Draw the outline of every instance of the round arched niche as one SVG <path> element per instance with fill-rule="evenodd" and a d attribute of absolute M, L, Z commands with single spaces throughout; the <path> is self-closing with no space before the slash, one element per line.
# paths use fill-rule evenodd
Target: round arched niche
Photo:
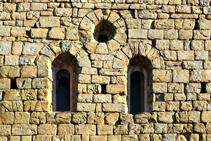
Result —
<path fill-rule="evenodd" d="M 127 31 L 126 25 L 123 18 L 121 17 L 114 11 L 97 9 L 88 13 L 81 21 L 79 27 L 79 31 L 78 29 L 80 41 L 84 43 L 85 47 L 89 53 L 108 54 L 110 54 L 121 48 L 121 46 L 125 45 L 127 40 L 127 34 L 126 29 Z"/>
<path fill-rule="evenodd" d="M 116 33 L 116 28 L 111 23 L 106 20 L 103 20 L 99 22 L 97 26 L 95 26 L 95 29 L 93 34 L 94 38 L 97 42 L 100 42 L 105 43 L 112 39 L 113 39 L 113 38 Z"/>

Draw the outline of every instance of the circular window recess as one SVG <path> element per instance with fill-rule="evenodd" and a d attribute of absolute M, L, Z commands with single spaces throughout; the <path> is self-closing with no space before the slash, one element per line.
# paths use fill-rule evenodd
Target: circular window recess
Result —
<path fill-rule="evenodd" d="M 95 28 L 94 32 L 94 36 L 95 40 L 99 42 L 103 42 L 105 43 L 112 39 L 114 36 L 116 32 L 116 28 L 109 22 L 105 20 L 101 21 Z"/>

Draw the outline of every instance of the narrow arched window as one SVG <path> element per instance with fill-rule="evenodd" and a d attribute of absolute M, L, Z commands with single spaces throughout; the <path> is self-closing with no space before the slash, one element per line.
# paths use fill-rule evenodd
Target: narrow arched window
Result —
<path fill-rule="evenodd" d="M 71 104 L 70 97 L 70 73 L 66 70 L 63 69 L 63 70 L 58 71 L 57 74 L 57 84 L 56 101 L 56 111 L 70 111 L 70 102 Z"/>
<path fill-rule="evenodd" d="M 130 113 L 135 114 L 140 113 L 138 112 L 143 112 L 144 110 L 144 77 L 143 73 L 139 71 L 136 71 L 132 73 L 130 79 Z"/>

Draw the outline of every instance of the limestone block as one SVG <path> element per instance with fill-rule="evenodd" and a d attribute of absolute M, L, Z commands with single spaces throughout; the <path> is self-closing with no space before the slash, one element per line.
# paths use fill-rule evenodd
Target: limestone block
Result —
<path fill-rule="evenodd" d="M 57 114 L 56 113 L 55 121 L 56 119 L 56 123 L 61 124 L 70 124 L 71 120 L 71 113 L 69 112 L 61 112 Z"/>
<path fill-rule="evenodd" d="M 4 78 L 2 79 L 0 79 L 0 89 L 10 89 L 10 79 Z"/>
<path fill-rule="evenodd" d="M 0 125 L 0 135 L 3 136 L 7 136 L 11 135 L 11 125 Z"/>
<path fill-rule="evenodd" d="M 109 135 L 107 136 L 109 141 L 121 141 L 121 135 Z"/>
<path fill-rule="evenodd" d="M 42 48 L 42 44 L 36 43 L 24 43 L 23 45 L 23 49 L 22 53 L 25 55 L 37 55 L 41 48 Z"/>
<path fill-rule="evenodd" d="M 29 124 L 30 114 L 31 113 L 25 112 L 16 112 L 15 115 L 15 124 Z"/>
<path fill-rule="evenodd" d="M 79 74 L 78 77 L 78 82 L 81 83 L 91 83 L 91 75 L 83 74 Z"/>
<path fill-rule="evenodd" d="M 10 36 L 10 27 L 0 27 L 0 36 Z"/>
<path fill-rule="evenodd" d="M 33 28 L 35 29 L 31 29 L 31 37 L 34 38 L 46 38 L 47 37 L 48 29 L 44 29 L 40 28 L 37 29 Z"/>
<path fill-rule="evenodd" d="M 183 68 L 186 69 L 202 69 L 203 67 L 203 62 L 201 61 L 183 61 Z"/>
<path fill-rule="evenodd" d="M 13 124 L 14 122 L 14 113 L 12 112 L 4 112 L 6 113 L 1 113 L 0 116 L 0 124 Z"/>
<path fill-rule="evenodd" d="M 30 11 L 30 3 L 18 3 L 17 6 L 17 11 L 20 12 Z"/>
<path fill-rule="evenodd" d="M 209 20 L 198 20 L 199 29 L 210 29 L 211 27 L 211 21 Z"/>
<path fill-rule="evenodd" d="M 208 51 L 195 51 L 195 59 L 198 60 L 208 60 Z"/>
<path fill-rule="evenodd" d="M 72 119 L 72 123 L 80 124 L 81 123 L 86 123 L 87 116 L 85 112 L 76 112 L 74 113 L 73 114 Z"/>
<path fill-rule="evenodd" d="M 153 83 L 153 87 L 152 88 L 154 93 L 163 93 L 167 92 L 167 83 Z"/>
<path fill-rule="evenodd" d="M 127 25 L 128 28 L 133 29 L 137 29 L 141 27 L 141 19 L 126 19 L 126 21 L 125 21 Z"/>
<path fill-rule="evenodd" d="M 11 54 L 11 49 L 12 43 L 10 42 L 0 41 L 0 54 L 3 55 L 7 55 Z"/>
<path fill-rule="evenodd" d="M 95 25 L 94 24 L 89 18 L 85 17 L 84 17 L 81 22 L 80 25 L 80 29 L 93 32 L 94 30 Z"/>
<path fill-rule="evenodd" d="M 34 26 L 36 21 L 34 20 L 25 20 L 24 22 L 24 26 L 28 27 L 26 26 L 30 27 L 33 27 Z"/>
<path fill-rule="evenodd" d="M 40 124 L 38 127 L 38 134 L 41 135 L 56 135 L 57 131 L 57 126 L 53 124 Z"/>
<path fill-rule="evenodd" d="M 32 81 L 32 88 L 42 89 L 46 88 L 50 88 L 51 87 L 51 83 L 49 79 L 47 78 L 34 78 Z"/>
<path fill-rule="evenodd" d="M 119 69 L 124 68 L 126 64 L 125 65 L 125 61 L 122 60 L 117 58 L 114 58 L 113 62 L 113 66 L 111 66 L 115 69 Z"/>
<path fill-rule="evenodd" d="M 188 123 L 188 112 L 186 111 L 181 111 L 183 112 L 179 112 L 175 114 L 176 120 L 177 122 Z"/>
<path fill-rule="evenodd" d="M 14 3 L 4 3 L 4 11 L 9 12 L 17 11 L 16 10 L 16 4 Z"/>
<path fill-rule="evenodd" d="M 99 136 L 90 136 L 90 141 L 99 141 L 99 140 L 103 141 L 107 141 L 107 136 L 101 136 L 97 135 Z"/>
<path fill-rule="evenodd" d="M 96 104 L 92 103 L 77 103 L 77 111 L 91 112 L 94 112 L 95 110 Z"/>
<path fill-rule="evenodd" d="M 11 136 L 10 139 L 10 141 L 20 141 L 20 136 Z"/>
<path fill-rule="evenodd" d="M 29 36 L 25 33 L 30 29 L 27 27 L 12 27 L 11 30 L 11 36 L 18 37 L 24 37 Z"/>
<path fill-rule="evenodd" d="M 210 39 L 210 31 L 208 30 L 194 30 L 194 39 L 197 39 L 206 40 Z"/>
<path fill-rule="evenodd" d="M 87 90 L 89 94 L 95 93 L 93 94 L 101 93 L 102 89 L 101 91 L 101 85 L 97 84 L 88 84 Z"/>
<path fill-rule="evenodd" d="M 171 39 L 169 48 L 172 50 L 183 50 L 183 41 L 177 40 L 172 40 Z"/>
<path fill-rule="evenodd" d="M 197 100 L 197 94 L 195 93 L 187 93 L 187 100 Z"/>
<path fill-rule="evenodd" d="M 120 118 L 121 124 L 134 124 L 133 115 L 132 114 L 124 113 L 120 113 Z"/>
<path fill-rule="evenodd" d="M 63 28 L 51 28 L 51 30 L 49 32 L 49 38 L 56 39 L 65 39 L 65 29 Z"/>
<path fill-rule="evenodd" d="M 0 76 L 3 77 L 12 77 L 10 78 L 20 77 L 20 68 L 17 66 L 3 66 L 1 67 L 0 68 Z"/>
<path fill-rule="evenodd" d="M 26 35 L 26 31 L 30 30 L 29 29 L 28 27 L 24 27 L 20 28 L 16 27 L 18 28 L 13 27 L 11 31 L 11 34 L 14 34 L 14 36 L 23 36 L 27 37 L 29 35 Z M 11 16 L 13 20 L 24 20 L 25 22 L 26 18 L 26 12 L 13 12 Z M 22 26 L 23 25 L 23 21 L 16 22 L 17 25 L 21 25 Z"/>
<path fill-rule="evenodd" d="M 117 95 L 119 94 L 113 96 L 113 103 L 119 103 L 126 104 L 127 102 L 127 96 L 125 95 Z"/>
<path fill-rule="evenodd" d="M 181 104 L 181 110 L 186 111 L 191 111 L 192 109 L 192 102 L 190 101 L 182 101 Z"/>
<path fill-rule="evenodd" d="M 211 120 L 211 116 L 210 118 L 211 114 L 211 111 L 203 111 L 201 115 L 201 121 L 204 122 L 209 123 Z"/>
<path fill-rule="evenodd" d="M 184 85 L 181 83 L 168 83 L 168 92 L 179 93 L 184 92 Z"/>
<path fill-rule="evenodd" d="M 45 112 L 50 111 L 50 103 L 48 102 L 43 102 L 37 101 L 39 102 L 35 101 L 25 101 L 24 104 L 24 110 L 25 112 L 30 111 L 31 112 L 32 111 L 36 111 L 40 112 L 45 111 Z"/>
<path fill-rule="evenodd" d="M 165 124 L 155 123 L 154 127 L 155 129 L 155 133 L 161 133 L 159 134 L 163 133 L 167 133 L 167 124 Z"/>
<path fill-rule="evenodd" d="M 77 59 L 77 62 L 80 67 L 91 67 L 91 62 L 88 56 L 87 56 Z"/>
<path fill-rule="evenodd" d="M 167 111 L 179 111 L 180 109 L 180 102 L 170 101 L 169 101 L 166 103 Z"/>
<path fill-rule="evenodd" d="M 189 111 L 188 113 L 189 123 L 196 123 L 201 121 L 200 116 L 200 112 L 198 111 Z"/>
<path fill-rule="evenodd" d="M 103 84 L 109 84 L 110 80 L 110 77 L 106 76 L 101 76 L 93 75 L 92 78 L 92 83 Z"/>
<path fill-rule="evenodd" d="M 83 8 L 79 9 L 78 13 L 78 17 L 83 17 L 88 13 L 93 10 L 91 9 L 81 9 Z M 102 14 L 102 11 L 100 9 L 101 12 L 100 13 Z M 98 13 L 96 16 L 98 17 Z M 95 12 L 97 13 L 96 10 Z"/>
<path fill-rule="evenodd" d="M 163 39 L 163 30 L 151 29 L 148 31 L 148 38 L 154 40 L 159 39 L 157 40 L 162 39 Z"/>
<path fill-rule="evenodd" d="M 187 70 L 182 70 L 176 69 L 178 70 L 173 70 L 173 82 L 177 82 L 188 83 L 189 81 L 189 71 Z"/>
<path fill-rule="evenodd" d="M 21 136 L 22 140 L 27 141 L 31 141 L 31 139 L 32 141 L 31 136 L 22 136 L 22 138 Z"/>
<path fill-rule="evenodd" d="M 201 84 L 199 83 L 188 83 L 185 88 L 185 91 L 189 93 L 193 93 L 191 92 L 196 93 L 200 93 L 201 89 Z"/>
<path fill-rule="evenodd" d="M 37 136 L 33 136 L 33 141 L 40 141 L 41 140 L 50 141 L 52 137 L 51 135 L 35 135 Z M 31 141 L 31 140 L 30 139 L 30 141 Z"/>
<path fill-rule="evenodd" d="M 37 77 L 37 67 L 35 66 L 22 66 L 20 71 L 21 75 L 21 77 Z"/>
<path fill-rule="evenodd" d="M 93 98 L 93 95 L 91 94 L 79 94 L 78 97 L 78 102 L 89 103 L 91 103 Z"/>
<path fill-rule="evenodd" d="M 74 125 L 72 124 L 59 124 L 58 127 L 58 135 L 73 135 L 74 133 Z"/>
<path fill-rule="evenodd" d="M 142 19 L 141 26 L 142 29 L 150 29 L 151 25 L 153 21 L 154 20 L 146 20 Z"/>
<path fill-rule="evenodd" d="M 152 73 L 153 77 L 153 81 L 158 82 L 171 82 L 172 78 L 172 74 L 171 70 L 164 70 L 154 69 Z"/>
<path fill-rule="evenodd" d="M 12 54 L 17 55 L 21 55 L 22 49 L 22 42 L 13 42 L 12 49 Z"/>
<path fill-rule="evenodd" d="M 92 54 L 90 55 L 91 59 L 91 60 L 100 61 L 107 61 L 115 59 L 114 58 L 114 56 L 112 55 L 104 55 L 96 54 Z"/>
<path fill-rule="evenodd" d="M 194 132 L 201 133 L 206 133 L 206 129 L 203 123 L 195 123 L 194 126 Z"/>
<path fill-rule="evenodd" d="M 119 119 L 119 113 L 106 113 L 105 116 L 105 123 L 109 124 L 110 125 L 115 125 L 116 123 Z"/>
<path fill-rule="evenodd" d="M 10 89 L 12 90 L 5 90 L 4 93 L 4 100 L 21 100 L 21 98 L 20 91 L 15 89 L 14 90 Z"/>
<path fill-rule="evenodd" d="M 56 8 L 55 11 L 56 16 L 62 16 L 67 17 L 68 15 L 68 17 L 72 15 L 72 9 L 70 8 Z"/>
<path fill-rule="evenodd" d="M 177 39 L 178 39 L 178 31 L 176 30 L 166 29 L 168 30 L 164 30 L 163 33 L 164 39 L 168 39 L 166 40 L 171 39 L 170 41 L 173 40 L 173 41 Z"/>
<path fill-rule="evenodd" d="M 33 124 L 41 124 L 46 123 L 46 114 L 43 112 L 32 112 L 31 114 L 30 123 Z"/>
<path fill-rule="evenodd" d="M 77 124 L 79 125 L 75 125 L 75 132 L 76 134 L 91 135 L 96 135 L 96 125 L 88 124 Z"/>
<path fill-rule="evenodd" d="M 22 65 L 34 65 L 35 60 L 36 56 L 26 55 L 21 55 L 19 59 L 19 64 Z"/>
<path fill-rule="evenodd" d="M 174 20 L 172 19 L 168 20 L 155 20 L 154 27 L 155 25 L 155 29 L 173 29 L 174 27 Z"/>
<path fill-rule="evenodd" d="M 129 35 L 128 33 L 128 38 L 136 38 L 134 39 L 138 38 L 141 38 L 146 39 L 147 37 L 147 30 L 141 29 L 129 29 L 128 31 Z"/>
<path fill-rule="evenodd" d="M 125 94 L 125 85 L 107 85 L 106 88 L 106 92 L 110 94 Z"/>
<path fill-rule="evenodd" d="M 66 39 L 71 40 L 78 40 L 79 38 L 78 33 L 78 29 L 67 28 L 66 31 Z"/>
<path fill-rule="evenodd" d="M 99 103 L 99 102 L 102 103 L 111 103 L 111 95 L 105 94 L 107 95 L 103 94 L 96 94 L 96 96 L 95 94 L 93 98 L 94 102 Z"/>
<path fill-rule="evenodd" d="M 131 135 L 135 134 L 139 134 L 142 129 L 141 125 L 139 124 L 129 124 L 129 134 Z"/>
<path fill-rule="evenodd" d="M 125 123 L 125 125 L 119 125 L 115 126 L 114 130 L 114 134 L 117 135 L 123 135 L 121 134 L 125 135 L 123 134 L 128 134 L 128 127 Z"/>
<path fill-rule="evenodd" d="M 179 30 L 179 39 L 192 39 L 193 33 L 193 31 L 191 30 Z"/>
<path fill-rule="evenodd" d="M 6 55 L 5 58 L 5 65 L 19 65 L 19 56 L 17 55 Z"/>
<path fill-rule="evenodd" d="M 173 123 L 175 121 L 175 117 L 174 112 L 159 112 L 158 115 L 158 120 L 159 122 L 168 123 Z"/>
<path fill-rule="evenodd" d="M 34 11 L 40 11 L 47 10 L 47 4 L 45 3 L 31 3 L 31 10 Z"/>
<path fill-rule="evenodd" d="M 93 124 L 97 124 L 100 125 L 104 124 L 104 113 L 88 113 L 88 116 L 87 123 L 91 124 L 89 123 Z M 97 105 L 96 107 L 96 112 L 97 110 Z"/>
<path fill-rule="evenodd" d="M 126 108 L 125 105 L 126 104 L 117 104 L 119 103 L 115 104 L 106 103 L 104 104 L 103 105 L 103 111 L 106 112 L 124 112 Z"/>
<path fill-rule="evenodd" d="M 193 104 L 193 110 L 199 110 L 200 111 L 208 109 L 207 108 L 207 101 L 194 101 Z"/>
<path fill-rule="evenodd" d="M 204 41 L 200 40 L 193 40 L 191 43 L 191 49 L 194 50 L 204 50 Z"/>
<path fill-rule="evenodd" d="M 113 125 L 97 125 L 97 134 L 100 135 L 110 135 L 108 134 L 112 135 L 113 133 Z"/>
<path fill-rule="evenodd" d="M 95 53 L 98 54 L 108 54 L 108 50 L 107 45 L 106 43 L 98 43 L 98 45 L 96 47 Z"/>
<path fill-rule="evenodd" d="M 36 100 L 37 98 L 37 90 L 32 89 L 28 89 L 26 90 L 22 90 L 21 93 L 22 100 Z"/>
<path fill-rule="evenodd" d="M 23 135 L 24 136 L 29 135 L 33 135 L 37 134 L 37 125 L 34 125 L 30 124 L 32 125 L 22 124 L 13 124 L 12 127 L 12 135 Z"/>
<path fill-rule="evenodd" d="M 174 98 L 177 102 L 178 99 L 178 101 L 182 100 L 186 100 L 186 95 L 183 93 L 176 94 L 178 93 L 174 94 Z"/>
<path fill-rule="evenodd" d="M 16 80 L 16 84 L 19 90 L 20 89 L 30 89 L 31 87 L 31 79 L 29 78 L 17 78 Z"/>
<path fill-rule="evenodd" d="M 153 111 L 165 111 L 166 107 L 166 103 L 164 102 L 156 101 L 158 102 L 153 102 Z"/>
<path fill-rule="evenodd" d="M 198 100 L 203 101 L 210 101 L 210 94 L 202 93 L 204 94 L 199 94 L 198 96 Z"/>
<path fill-rule="evenodd" d="M 79 135 L 65 135 L 64 138 L 64 140 L 70 141 L 68 140 L 74 140 L 81 141 L 81 136 Z"/>
<path fill-rule="evenodd" d="M 138 141 L 138 136 L 136 135 L 122 135 L 122 141 L 126 141 L 130 140 L 133 141 Z"/>
<path fill-rule="evenodd" d="M 209 76 L 210 72 L 211 74 L 210 70 L 193 70 L 192 72 L 191 70 L 190 77 L 190 81 L 195 82 L 206 82 L 210 80 L 211 78 Z"/>
<path fill-rule="evenodd" d="M 60 20 L 59 19 L 61 18 L 57 17 L 40 17 L 39 19 L 40 27 L 59 27 L 60 25 Z"/>
<path fill-rule="evenodd" d="M 138 12 L 138 17 L 141 19 L 156 19 L 157 17 L 157 13 L 154 11 L 144 10 L 142 10 Z"/>

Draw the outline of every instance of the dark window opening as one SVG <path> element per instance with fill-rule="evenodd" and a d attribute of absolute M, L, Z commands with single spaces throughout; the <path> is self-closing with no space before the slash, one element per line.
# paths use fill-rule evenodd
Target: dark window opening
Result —
<path fill-rule="evenodd" d="M 102 35 L 99 35 L 98 40 L 98 42 L 107 42 L 108 40 L 108 36 L 104 34 L 100 34 Z"/>
<path fill-rule="evenodd" d="M 206 83 L 201 83 L 201 93 L 206 93 Z"/>
<path fill-rule="evenodd" d="M 68 71 L 66 70 L 60 70 L 57 74 L 57 86 L 56 103 L 56 110 L 59 111 L 70 111 L 70 75 Z"/>
<path fill-rule="evenodd" d="M 142 73 L 138 71 L 131 73 L 130 86 L 130 113 L 132 114 L 136 114 L 140 112 L 143 112 L 144 110 L 144 77 Z"/>
<path fill-rule="evenodd" d="M 106 94 L 106 84 L 102 84 L 101 87 L 101 92 L 102 94 Z"/>
<path fill-rule="evenodd" d="M 11 79 L 11 86 L 10 84 L 11 89 L 18 89 L 17 85 L 16 84 L 16 79 Z"/>

